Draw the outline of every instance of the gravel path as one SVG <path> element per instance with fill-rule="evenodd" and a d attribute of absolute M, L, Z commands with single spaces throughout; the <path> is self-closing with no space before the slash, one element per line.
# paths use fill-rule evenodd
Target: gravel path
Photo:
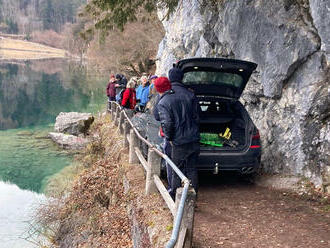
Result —
<path fill-rule="evenodd" d="M 260 248 L 283 247 L 287 248 L 296 247 L 330 247 L 330 213 L 328 208 L 313 200 L 309 200 L 287 192 L 283 192 L 275 191 L 245 183 L 238 178 L 232 175 L 222 176 L 204 175 L 200 177 L 200 188 L 195 215 L 194 240 L 193 248 L 210 247 L 237 247 Z"/>

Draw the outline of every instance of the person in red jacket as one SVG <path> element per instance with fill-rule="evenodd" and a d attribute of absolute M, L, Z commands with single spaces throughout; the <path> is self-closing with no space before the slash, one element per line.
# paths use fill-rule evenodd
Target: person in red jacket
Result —
<path fill-rule="evenodd" d="M 136 104 L 136 99 L 135 82 L 132 80 L 130 80 L 126 87 L 125 91 L 124 91 L 121 105 L 125 108 L 132 109 L 134 109 Z"/>

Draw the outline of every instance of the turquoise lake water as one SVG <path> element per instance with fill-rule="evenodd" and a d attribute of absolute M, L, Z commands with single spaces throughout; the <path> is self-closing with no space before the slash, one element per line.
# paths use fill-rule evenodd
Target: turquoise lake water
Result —
<path fill-rule="evenodd" d="M 68 152 L 60 149 L 47 138 L 47 133 L 53 129 L 56 116 L 61 112 L 89 112 L 96 113 L 105 109 L 105 89 L 107 80 L 106 75 L 94 75 L 81 66 L 61 60 L 28 62 L 16 64 L 0 64 L 0 247 L 36 247 L 30 242 L 24 240 L 21 234 L 28 232 L 30 219 L 38 205 L 47 199 L 42 193 L 44 187 L 47 183 L 47 179 L 71 163 L 72 157 Z"/>

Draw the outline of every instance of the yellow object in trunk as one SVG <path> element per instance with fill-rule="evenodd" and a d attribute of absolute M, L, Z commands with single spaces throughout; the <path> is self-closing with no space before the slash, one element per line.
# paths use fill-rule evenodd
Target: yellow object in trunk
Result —
<path fill-rule="evenodd" d="M 228 140 L 229 138 L 230 140 L 231 134 L 229 127 L 228 129 L 227 127 L 224 133 L 225 134 L 220 133 L 219 136 Z"/>

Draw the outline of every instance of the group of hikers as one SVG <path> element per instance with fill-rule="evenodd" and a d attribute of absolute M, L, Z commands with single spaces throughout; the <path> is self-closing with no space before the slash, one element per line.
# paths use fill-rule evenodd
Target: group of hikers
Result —
<path fill-rule="evenodd" d="M 150 96 L 155 95 L 156 99 L 153 108 L 153 114 L 156 120 L 160 122 L 160 127 L 159 134 L 163 139 L 162 147 L 164 152 L 176 165 L 190 181 L 197 194 L 198 188 L 198 176 L 196 166 L 200 148 L 199 141 L 200 137 L 199 130 L 199 107 L 197 99 L 193 91 L 187 88 L 182 82 L 184 74 L 181 69 L 174 67 L 169 72 L 167 77 L 158 77 L 154 75 L 148 77 L 144 75 L 138 80 L 135 78 L 131 78 L 128 83 L 126 78 L 122 74 L 111 75 L 107 90 L 109 101 L 118 101 L 122 107 L 139 111 L 144 111 Z M 168 191 L 172 198 L 175 199 L 176 189 L 181 186 L 181 180 L 167 163 L 166 165 L 168 185 Z"/>
<path fill-rule="evenodd" d="M 158 77 L 154 75 L 150 76 L 144 75 L 139 79 L 137 77 L 133 77 L 127 82 L 126 77 L 122 74 L 111 74 L 109 82 L 107 86 L 107 95 L 110 101 L 116 101 L 123 107 L 129 109 L 134 109 L 140 112 L 144 112 L 148 101 L 156 92 L 154 88 L 154 82 Z"/>

